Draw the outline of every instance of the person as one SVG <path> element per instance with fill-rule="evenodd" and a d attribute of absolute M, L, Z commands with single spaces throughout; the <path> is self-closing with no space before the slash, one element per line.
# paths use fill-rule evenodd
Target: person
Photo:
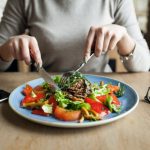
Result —
<path fill-rule="evenodd" d="M 87 62 L 92 52 L 94 53 L 96 57 L 92 57 L 82 70 L 85 72 L 110 72 L 111 70 L 108 64 L 108 59 L 107 51 L 114 50 L 116 46 L 120 56 L 126 69 L 131 72 L 148 71 L 150 67 L 150 55 L 148 47 L 145 40 L 142 35 L 138 25 L 132 0 L 93 0 L 95 1 L 87 0 L 18 0 L 8 0 L 5 8 L 0 26 L 0 70 L 3 71 L 7 69 L 14 59 L 23 60 L 29 65 L 32 59 L 41 66 L 43 65 L 48 71 L 57 72 L 62 72 L 77 69 L 83 60 Z M 28 34 L 26 34 L 25 30 L 28 30 Z"/>

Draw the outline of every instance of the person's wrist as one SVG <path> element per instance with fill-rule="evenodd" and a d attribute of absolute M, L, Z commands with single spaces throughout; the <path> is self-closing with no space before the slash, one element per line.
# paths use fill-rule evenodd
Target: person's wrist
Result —
<path fill-rule="evenodd" d="M 133 58 L 135 47 L 131 52 L 126 55 L 121 55 L 118 50 L 118 53 L 120 57 L 121 62 L 124 62 L 132 59 Z"/>
<path fill-rule="evenodd" d="M 132 53 L 133 49 L 134 51 L 135 45 L 136 45 L 134 40 L 131 38 L 127 32 L 125 32 L 125 33 L 121 40 L 119 41 L 117 47 L 118 45 L 118 51 L 119 55 L 123 56 L 127 56 L 131 54 L 129 53 Z"/>
<path fill-rule="evenodd" d="M 118 46 L 118 53 L 120 57 L 121 62 L 125 62 L 131 60 L 133 57 L 136 44 L 135 42 L 126 31 L 124 35 L 122 38 L 119 42 L 117 46 Z"/>
<path fill-rule="evenodd" d="M 3 58 L 0 54 L 0 59 L 5 62 L 10 62 L 14 60 L 13 58 Z"/>

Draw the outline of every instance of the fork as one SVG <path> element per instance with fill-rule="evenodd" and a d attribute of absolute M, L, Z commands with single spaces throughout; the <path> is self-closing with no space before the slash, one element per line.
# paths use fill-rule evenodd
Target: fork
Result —
<path fill-rule="evenodd" d="M 66 80 L 67 78 L 73 74 L 73 73 L 78 72 L 83 68 L 94 55 L 94 54 L 93 50 L 92 53 L 87 61 L 85 61 L 81 64 L 80 64 L 79 68 L 75 69 L 77 70 L 70 71 L 63 73 L 61 81 L 62 85 Z M 102 55 L 109 53 L 107 52 L 109 51 L 105 52 L 102 52 Z"/>
<path fill-rule="evenodd" d="M 68 77 L 69 77 L 75 73 L 75 72 L 79 72 L 85 65 L 85 63 L 86 65 L 88 61 L 93 57 L 94 53 L 93 52 L 87 62 L 84 61 L 84 62 L 80 64 L 80 65 L 77 69 L 72 71 L 68 71 L 64 73 L 63 74 L 61 80 L 61 84 L 64 84 Z"/>

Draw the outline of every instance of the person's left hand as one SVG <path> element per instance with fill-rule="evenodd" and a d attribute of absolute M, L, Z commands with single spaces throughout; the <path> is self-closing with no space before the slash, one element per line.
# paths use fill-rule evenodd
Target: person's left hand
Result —
<path fill-rule="evenodd" d="M 100 56 L 102 52 L 108 52 L 106 51 L 111 50 L 115 49 L 116 46 L 118 46 L 119 52 L 122 55 L 126 55 L 130 53 L 134 48 L 135 47 L 135 43 L 132 38 L 131 38 L 127 32 L 126 28 L 125 27 L 113 24 L 109 25 L 108 25 L 100 27 L 91 27 L 88 34 L 86 41 L 86 43 L 84 51 L 85 61 L 87 61 L 90 56 L 91 52 L 91 50 L 94 51 L 96 57 Z"/>

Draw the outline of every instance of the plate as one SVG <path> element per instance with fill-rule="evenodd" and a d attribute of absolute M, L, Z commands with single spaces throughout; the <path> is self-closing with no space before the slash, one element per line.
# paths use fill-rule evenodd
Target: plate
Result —
<path fill-rule="evenodd" d="M 57 127 L 71 128 L 75 128 L 88 127 L 106 124 L 111 122 L 115 121 L 124 117 L 130 113 L 135 109 L 139 102 L 139 97 L 137 93 L 132 87 L 127 84 L 120 81 L 116 80 L 106 77 L 99 76 L 93 75 L 85 75 L 86 78 L 92 83 L 103 81 L 105 82 L 103 83 L 111 83 L 116 85 L 117 84 L 120 82 L 121 84 L 125 86 L 125 95 L 118 99 L 120 100 L 122 105 L 122 109 L 120 113 L 112 113 L 105 116 L 103 120 L 95 121 L 84 121 L 83 123 L 79 123 L 74 121 L 73 122 L 67 121 L 61 121 L 56 119 L 52 116 L 48 116 L 50 117 L 36 115 L 31 113 L 31 111 L 20 107 L 20 103 L 24 96 L 21 93 L 21 92 L 27 83 L 24 84 L 20 86 L 13 90 L 9 97 L 9 104 L 10 106 L 13 110 L 14 111 L 21 116 L 31 121 L 45 125 Z M 29 84 L 34 87 L 44 82 L 44 79 L 40 78 L 27 82 Z"/>

